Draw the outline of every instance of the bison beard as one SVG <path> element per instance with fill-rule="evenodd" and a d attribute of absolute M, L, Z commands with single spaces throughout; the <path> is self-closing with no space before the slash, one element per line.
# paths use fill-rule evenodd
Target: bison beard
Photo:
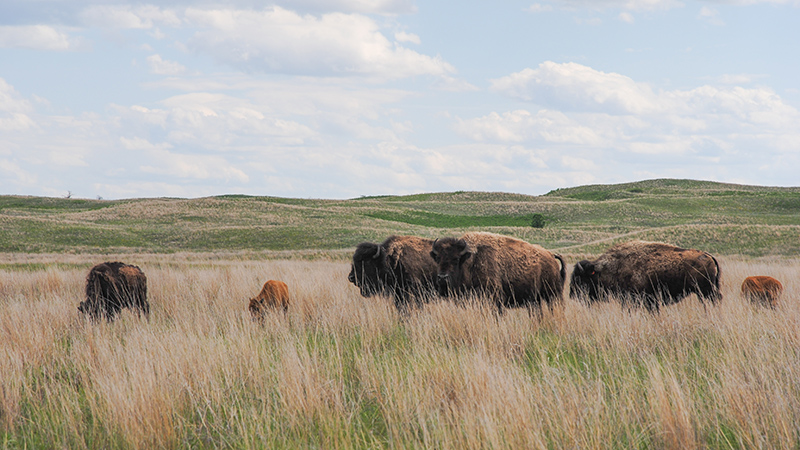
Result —
<path fill-rule="evenodd" d="M 146 298 L 147 291 L 145 274 L 138 267 L 118 262 L 106 262 L 92 267 L 87 277 L 85 290 L 86 300 L 80 303 L 78 309 L 82 313 L 87 314 L 94 320 L 98 320 L 102 317 L 109 321 L 113 321 L 122 308 L 136 309 L 138 315 L 143 314 L 149 318 L 149 304 Z"/>
<path fill-rule="evenodd" d="M 619 296 L 621 300 L 644 305 L 650 312 L 657 312 L 662 304 L 668 305 L 677 302 L 694 292 L 703 303 L 708 298 L 713 304 L 722 298 L 720 290 L 720 269 L 717 260 L 711 255 L 703 251 L 679 248 L 668 244 L 636 241 L 615 245 L 594 261 L 582 260 L 575 265 L 570 282 L 570 298 L 582 297 L 590 302 L 608 299 L 609 295 Z"/>
<path fill-rule="evenodd" d="M 541 247 L 510 237 L 489 233 L 473 232 L 464 234 L 461 238 L 448 237 L 436 240 L 433 245 L 431 255 L 438 265 L 437 282 L 439 293 L 444 296 L 475 293 L 491 296 L 500 312 L 506 307 L 526 307 L 540 311 L 542 301 L 551 306 L 562 301 L 566 270 L 563 260 L 560 255 L 554 254 Z"/>
<path fill-rule="evenodd" d="M 393 297 L 396 308 L 403 313 L 410 306 L 424 300 L 435 292 L 436 265 L 429 255 L 433 241 L 415 236 L 391 236 L 380 244 L 364 242 L 358 245 L 352 259 L 351 270 L 347 279 L 359 288 L 361 295 L 365 297 L 384 294 Z"/>

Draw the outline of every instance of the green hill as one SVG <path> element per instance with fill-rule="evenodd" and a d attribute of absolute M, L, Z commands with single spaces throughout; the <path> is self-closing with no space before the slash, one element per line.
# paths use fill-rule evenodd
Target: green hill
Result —
<path fill-rule="evenodd" d="M 577 255 L 598 253 L 617 241 L 637 238 L 662 241 L 724 254 L 793 256 L 800 254 L 800 188 L 759 187 L 699 181 L 662 179 L 612 185 L 596 185 L 554 190 L 543 196 L 479 192 L 431 193 L 406 196 L 365 197 L 347 200 L 322 200 L 230 195 L 197 199 L 135 199 L 112 201 L 9 196 L 0 196 L 0 252 L 146 252 L 332 249 L 350 249 L 363 240 L 379 241 L 391 234 L 413 234 L 431 237 L 456 235 L 467 230 L 483 230 L 513 235 L 563 253 Z M 534 214 L 545 220 L 542 228 L 531 227 Z"/>

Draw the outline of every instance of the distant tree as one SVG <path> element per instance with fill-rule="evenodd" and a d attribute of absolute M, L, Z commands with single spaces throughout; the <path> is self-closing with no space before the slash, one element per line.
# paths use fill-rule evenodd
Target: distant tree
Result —
<path fill-rule="evenodd" d="M 546 221 L 544 215 L 540 213 L 534 213 L 532 216 L 531 222 L 530 226 L 534 228 L 543 228 L 545 225 Z"/>

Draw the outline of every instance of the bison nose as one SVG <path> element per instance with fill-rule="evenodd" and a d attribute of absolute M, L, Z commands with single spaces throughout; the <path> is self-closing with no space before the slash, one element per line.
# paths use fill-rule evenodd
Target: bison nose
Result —
<path fill-rule="evenodd" d="M 355 284 L 355 278 L 354 274 L 350 273 L 348 276 L 348 281 L 354 284 Z"/>
<path fill-rule="evenodd" d="M 449 274 L 438 274 L 437 276 L 440 281 L 445 281 L 449 280 L 450 276 Z"/>

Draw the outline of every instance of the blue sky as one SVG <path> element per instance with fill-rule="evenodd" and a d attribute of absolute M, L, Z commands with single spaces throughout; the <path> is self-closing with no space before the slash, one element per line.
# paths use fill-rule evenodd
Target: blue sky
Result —
<path fill-rule="evenodd" d="M 3 0 L 0 4 L 0 194 L 117 198 L 146 197 L 198 197 L 228 193 L 323 198 L 463 190 L 500 191 L 538 195 L 559 187 L 669 177 L 779 186 L 800 186 L 800 0 L 542 0 L 538 1 L 290 0 L 267 3 L 250 0 L 128 2 L 124 0 Z"/>

